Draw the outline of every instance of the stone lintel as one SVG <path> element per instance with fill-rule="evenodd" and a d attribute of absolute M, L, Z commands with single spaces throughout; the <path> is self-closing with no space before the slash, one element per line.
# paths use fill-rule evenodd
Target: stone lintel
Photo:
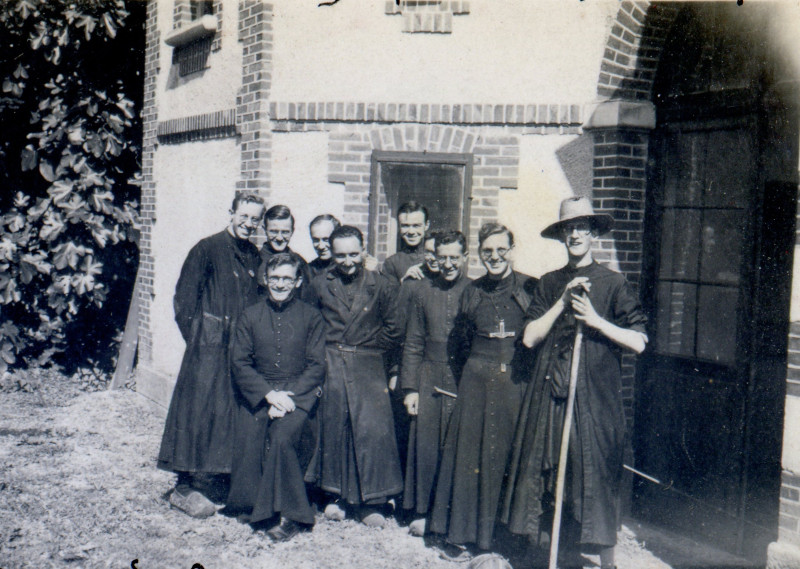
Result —
<path fill-rule="evenodd" d="M 609 100 L 588 105 L 585 112 L 586 120 L 583 125 L 583 130 L 602 129 L 649 130 L 655 129 L 656 121 L 655 107 L 650 101 Z"/>

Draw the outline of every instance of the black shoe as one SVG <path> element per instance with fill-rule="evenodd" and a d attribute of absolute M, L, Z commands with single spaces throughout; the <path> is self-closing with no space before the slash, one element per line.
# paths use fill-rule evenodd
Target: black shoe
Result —
<path fill-rule="evenodd" d="M 290 540 L 298 534 L 310 530 L 310 526 L 293 521 L 286 518 L 282 518 L 280 524 L 274 527 L 266 532 L 267 536 L 274 542 L 284 542 Z"/>

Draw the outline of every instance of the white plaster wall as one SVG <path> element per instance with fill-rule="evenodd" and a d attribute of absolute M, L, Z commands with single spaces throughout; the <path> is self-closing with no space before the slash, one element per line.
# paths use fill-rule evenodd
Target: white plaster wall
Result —
<path fill-rule="evenodd" d="M 551 135 L 525 135 L 520 140 L 519 183 L 518 190 L 500 190 L 499 221 L 509 227 L 515 236 L 515 250 L 514 267 L 521 272 L 538 277 L 545 273 L 559 268 L 566 263 L 566 254 L 562 243 L 540 237 L 540 233 L 547 226 L 557 220 L 560 201 L 574 194 L 556 156 L 556 151 L 577 138 L 577 136 Z"/>
<path fill-rule="evenodd" d="M 402 15 L 385 15 L 385 0 L 343 0 L 330 7 L 317 7 L 318 0 L 276 0 L 275 5 L 272 101 L 304 101 L 435 102 L 580 103 L 595 100 L 599 67 L 611 22 L 619 9 L 619 2 L 612 0 L 595 0 L 584 2 L 556 0 L 474 0 L 470 2 L 471 14 L 453 17 L 453 34 L 411 34 L 402 32 Z"/>
<path fill-rule="evenodd" d="M 161 35 L 160 58 L 160 72 L 157 79 L 158 99 L 158 120 L 162 121 L 229 109 L 236 107 L 236 95 L 241 86 L 242 72 L 242 45 L 238 40 L 238 0 L 223 0 L 222 15 L 221 49 L 210 53 L 208 61 L 208 70 L 182 78 L 178 76 L 177 66 L 171 65 L 173 48 L 164 43 L 164 39 L 172 31 L 174 0 L 158 0 L 158 26 Z"/>
<path fill-rule="evenodd" d="M 150 313 L 153 338 L 153 370 L 174 377 L 177 373 L 185 346 L 175 322 L 172 301 L 180 270 L 191 247 L 204 237 L 223 230 L 230 220 L 229 210 L 235 191 L 235 183 L 239 175 L 240 151 L 234 138 L 186 143 L 178 145 L 161 145 L 155 153 L 154 174 L 157 184 L 156 221 L 153 228 L 154 284 L 154 296 Z"/>
<path fill-rule="evenodd" d="M 344 205 L 344 184 L 332 184 L 327 181 L 328 143 L 328 134 L 324 132 L 306 132 L 302 133 L 272 133 L 272 188 L 270 192 L 269 205 L 284 204 L 290 208 L 295 218 L 295 233 L 289 246 L 309 261 L 316 257 L 309 236 L 308 225 L 313 218 L 322 213 L 329 213 L 342 220 Z"/>

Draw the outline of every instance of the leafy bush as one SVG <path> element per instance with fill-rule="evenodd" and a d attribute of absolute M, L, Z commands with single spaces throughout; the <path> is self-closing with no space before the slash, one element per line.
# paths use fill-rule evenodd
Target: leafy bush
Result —
<path fill-rule="evenodd" d="M 21 0 L 0 2 L 0 123 L 0 340 L 0 371 L 24 364 L 66 363 L 72 368 L 89 360 L 94 364 L 116 350 L 110 349 L 125 318 L 137 264 L 135 237 L 138 215 L 141 127 L 139 116 L 142 95 L 144 2 L 118 0 Z"/>

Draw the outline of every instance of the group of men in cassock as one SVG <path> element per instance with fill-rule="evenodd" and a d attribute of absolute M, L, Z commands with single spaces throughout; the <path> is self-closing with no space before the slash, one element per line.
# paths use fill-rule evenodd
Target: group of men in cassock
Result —
<path fill-rule="evenodd" d="M 636 295 L 623 276 L 593 261 L 592 243 L 612 226 L 611 216 L 595 213 L 586 197 L 564 200 L 559 219 L 541 233 L 566 245 L 568 265 L 537 280 L 513 270 L 514 236 L 503 224 L 487 223 L 480 227 L 478 253 L 486 274 L 474 281 L 467 277 L 468 242 L 460 231 L 430 232 L 427 208 L 409 201 L 397 211 L 401 248 L 377 269 L 377 260 L 366 254 L 362 232 L 327 215 L 317 216 L 308 227 L 317 258 L 308 263 L 289 248 L 295 221 L 287 206 L 266 207 L 261 197 L 243 192 L 233 200 L 228 228 L 195 244 L 184 263 L 174 297 L 175 318 L 187 345 L 169 409 L 157 466 L 178 474 L 169 502 L 195 518 L 213 515 L 219 506 L 279 542 L 313 528 L 317 504 L 329 521 L 353 517 L 369 526 L 384 527 L 387 515 L 395 515 L 416 536 L 429 536 L 445 557 L 459 562 L 493 546 L 496 528 L 533 537 L 550 531 L 573 344 L 577 322 L 585 329 L 578 374 L 575 419 L 570 430 L 562 533 L 563 566 L 581 566 L 581 550 L 599 553 L 603 568 L 613 567 L 625 444 L 625 421 L 621 396 L 620 356 L 624 349 L 639 353 L 646 345 L 645 320 Z M 267 241 L 260 251 L 251 241 L 262 222 Z"/>

